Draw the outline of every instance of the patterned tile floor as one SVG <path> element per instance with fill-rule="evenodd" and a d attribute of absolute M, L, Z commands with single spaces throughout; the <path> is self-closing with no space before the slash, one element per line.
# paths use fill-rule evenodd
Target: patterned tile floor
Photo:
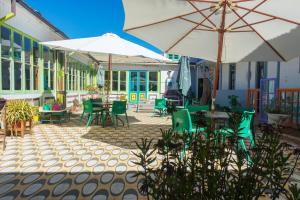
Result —
<path fill-rule="evenodd" d="M 72 119 L 69 123 L 61 125 L 38 125 L 34 127 L 32 134 L 26 134 L 24 138 L 19 137 L 15 138 L 7 137 L 7 148 L 0 158 L 0 199 L 69 199 L 127 199 L 144 199 L 145 197 L 138 192 L 137 188 L 141 180 L 131 177 L 140 169 L 132 162 L 137 159 L 131 152 L 136 150 L 135 141 L 139 141 L 142 138 L 152 138 L 156 141 L 160 136 L 160 128 L 169 128 L 171 120 L 167 118 L 151 117 L 152 114 L 148 113 L 139 114 L 135 113 L 129 113 L 130 117 L 130 128 L 120 127 L 116 130 L 111 127 L 103 128 L 99 126 L 94 126 L 87 128 L 80 124 L 78 118 Z"/>
<path fill-rule="evenodd" d="M 146 197 L 139 193 L 137 189 L 141 181 L 140 179 L 132 177 L 140 169 L 132 162 L 137 160 L 132 152 L 136 151 L 135 141 L 140 141 L 140 138 L 153 138 L 155 142 L 161 137 L 160 128 L 171 128 L 171 120 L 167 118 L 152 117 L 152 113 L 137 113 L 129 112 L 130 128 L 120 127 L 116 130 L 112 127 L 103 128 L 95 125 L 91 127 L 87 128 L 80 124 L 78 116 L 72 119 L 69 123 L 60 125 L 38 125 L 34 127 L 32 134 L 26 134 L 24 138 L 19 137 L 15 138 L 7 137 L 7 148 L 0 157 L 0 200 L 21 199 L 33 199 L 37 200 L 44 199 L 93 199 L 97 200 L 108 199 L 124 199 L 128 200 L 141 199 L 146 199 Z M 300 177 L 299 169 L 293 177 L 293 181 L 299 183 Z"/>

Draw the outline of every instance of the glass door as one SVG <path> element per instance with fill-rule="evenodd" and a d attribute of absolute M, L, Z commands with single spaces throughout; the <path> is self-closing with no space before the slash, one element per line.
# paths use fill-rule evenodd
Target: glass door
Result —
<path fill-rule="evenodd" d="M 143 71 L 132 71 L 130 72 L 129 83 L 129 98 L 130 102 L 135 103 L 139 101 L 145 101 L 147 98 L 147 72 Z"/>
<path fill-rule="evenodd" d="M 267 122 L 268 120 L 267 114 L 270 109 L 276 109 L 277 103 L 276 105 L 277 91 L 277 79 L 275 78 L 270 78 L 268 79 L 261 79 L 260 84 L 260 100 L 259 98 L 260 105 L 259 103 L 260 121 L 263 122 Z"/>

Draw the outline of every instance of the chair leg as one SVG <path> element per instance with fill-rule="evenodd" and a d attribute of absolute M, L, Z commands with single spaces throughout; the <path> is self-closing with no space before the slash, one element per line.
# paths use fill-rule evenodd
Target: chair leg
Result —
<path fill-rule="evenodd" d="M 80 122 L 81 123 L 82 123 L 84 115 L 84 111 L 81 115 Z"/>
<path fill-rule="evenodd" d="M 249 153 L 247 149 L 243 139 L 240 139 L 238 140 L 240 144 L 242 149 L 244 152 L 245 153 L 248 165 L 250 164 L 251 166 L 252 161 L 250 157 Z"/>
<path fill-rule="evenodd" d="M 113 125 L 116 130 L 116 121 L 114 120 L 117 120 L 117 116 L 115 115 L 113 115 L 111 116 Z"/>
<path fill-rule="evenodd" d="M 89 126 L 92 120 L 92 114 L 89 114 L 88 117 L 88 121 L 86 125 L 86 128 Z"/>
<path fill-rule="evenodd" d="M 127 113 L 125 113 L 126 120 L 128 128 L 129 128 L 129 123 Z"/>

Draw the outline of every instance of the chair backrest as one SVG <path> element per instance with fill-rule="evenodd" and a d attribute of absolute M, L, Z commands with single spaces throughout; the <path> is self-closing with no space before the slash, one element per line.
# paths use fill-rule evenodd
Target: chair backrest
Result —
<path fill-rule="evenodd" d="M 95 99 L 91 99 L 92 102 L 102 103 L 102 98 L 97 98 Z"/>
<path fill-rule="evenodd" d="M 181 133 L 185 131 L 190 132 L 192 129 L 192 122 L 190 114 L 188 110 L 187 109 L 183 109 L 177 112 L 174 112 L 172 116 L 172 126 L 173 130 L 179 132 L 177 133 Z"/>
<path fill-rule="evenodd" d="M 113 101 L 112 109 L 112 113 L 115 114 L 125 114 L 126 112 L 126 106 L 127 102 L 125 101 Z"/>
<path fill-rule="evenodd" d="M 91 113 L 93 112 L 93 107 L 92 100 L 90 99 L 86 100 L 83 100 L 83 106 L 84 112 Z"/>
<path fill-rule="evenodd" d="M 240 128 L 239 135 L 241 137 L 248 137 L 248 135 L 252 133 L 251 130 L 254 116 L 255 112 L 256 111 L 253 110 L 249 111 L 245 111 L 243 112 L 241 121 L 239 125 L 239 130 Z"/>
<path fill-rule="evenodd" d="M 191 112 L 198 112 L 205 111 L 209 111 L 210 106 L 208 105 L 188 105 L 186 109 L 188 109 L 190 113 Z"/>
<path fill-rule="evenodd" d="M 155 106 L 158 107 L 166 107 L 166 99 L 162 98 L 164 99 L 155 99 Z"/>

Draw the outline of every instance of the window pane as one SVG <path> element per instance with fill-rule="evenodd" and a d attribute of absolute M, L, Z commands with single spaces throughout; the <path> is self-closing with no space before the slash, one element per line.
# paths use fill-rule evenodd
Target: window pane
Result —
<path fill-rule="evenodd" d="M 118 72 L 117 71 L 113 71 L 112 74 L 112 90 L 114 91 L 118 91 Z"/>
<path fill-rule="evenodd" d="M 50 89 L 53 90 L 54 88 L 54 71 L 50 71 Z"/>
<path fill-rule="evenodd" d="M 14 33 L 14 59 L 20 61 L 21 61 L 22 43 L 22 36 L 19 34 L 15 32 Z"/>
<path fill-rule="evenodd" d="M 49 55 L 49 51 L 48 47 L 43 47 L 43 56 L 44 64 L 44 68 L 48 68 L 49 59 L 50 59 Z"/>
<path fill-rule="evenodd" d="M 30 90 L 30 65 L 27 65 L 26 63 L 25 68 L 25 88 L 26 90 Z"/>
<path fill-rule="evenodd" d="M 37 65 L 38 64 L 39 54 L 39 47 L 37 42 L 33 42 L 33 54 L 34 64 Z"/>
<path fill-rule="evenodd" d="M 1 39 L 2 57 L 9 58 L 10 56 L 11 40 L 10 42 L 11 36 L 11 31 L 8 29 L 2 26 L 1 29 Z"/>
<path fill-rule="evenodd" d="M 49 84 L 48 86 L 49 80 L 49 73 L 48 75 L 49 71 L 48 69 L 44 69 L 44 90 L 48 90 L 49 88 Z"/>
<path fill-rule="evenodd" d="M 230 64 L 229 69 L 229 90 L 234 90 L 235 88 L 236 71 L 236 65 L 234 64 Z"/>
<path fill-rule="evenodd" d="M 21 63 L 19 63 L 15 62 L 14 67 L 14 76 L 15 86 L 15 90 L 21 90 L 22 76 L 22 67 Z"/>
<path fill-rule="evenodd" d="M 140 91 L 146 91 L 146 72 L 140 72 Z"/>
<path fill-rule="evenodd" d="M 10 74 L 11 72 L 10 61 L 9 61 L 2 59 L 2 90 L 10 90 Z"/>
<path fill-rule="evenodd" d="M 31 41 L 30 39 L 25 37 L 24 42 L 25 56 L 25 62 L 29 64 L 30 64 L 31 47 Z"/>
<path fill-rule="evenodd" d="M 34 66 L 33 71 L 33 88 L 34 90 L 38 90 L 38 85 L 39 79 L 38 81 L 39 72 L 38 67 Z"/>
<path fill-rule="evenodd" d="M 125 71 L 121 71 L 120 74 L 120 91 L 126 91 L 126 72 Z"/>
<path fill-rule="evenodd" d="M 130 82 L 131 80 L 130 86 L 130 90 L 133 91 L 137 91 L 137 72 L 131 72 L 130 77 L 131 75 Z"/>
<path fill-rule="evenodd" d="M 158 81 L 157 83 L 158 77 L 157 72 L 149 72 L 149 91 L 151 91 L 156 92 L 158 87 Z"/>

